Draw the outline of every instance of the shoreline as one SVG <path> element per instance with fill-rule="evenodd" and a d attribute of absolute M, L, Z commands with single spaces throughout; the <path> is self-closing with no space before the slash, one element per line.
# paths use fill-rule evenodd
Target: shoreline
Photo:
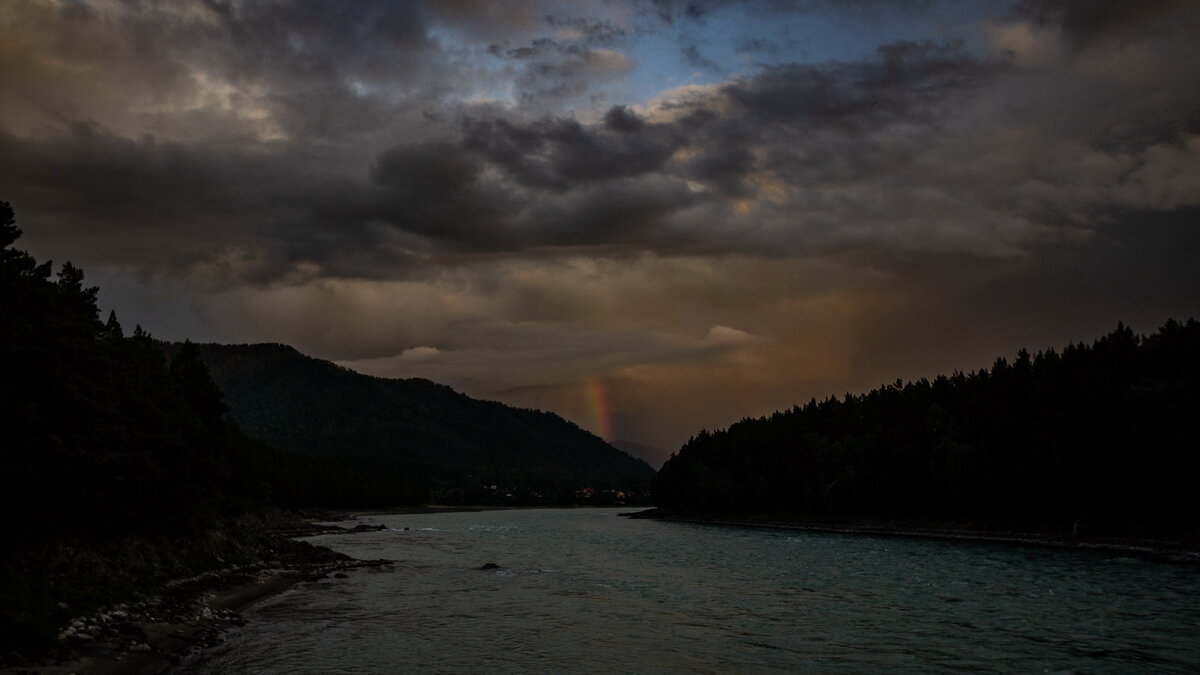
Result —
<path fill-rule="evenodd" d="M 56 660 L 0 668 L 0 673 L 96 673 L 120 675 L 148 675 L 165 672 L 221 642 L 226 632 L 245 623 L 242 613 L 260 603 L 305 583 L 334 577 L 345 578 L 348 570 L 391 566 L 390 560 L 359 560 L 300 539 L 322 535 L 345 535 L 386 529 L 381 525 L 344 525 L 363 516 L 403 513 L 436 513 L 495 510 L 487 507 L 416 508 L 381 511 L 306 513 L 302 522 L 270 530 L 262 559 L 254 563 L 207 571 L 194 577 L 169 581 L 133 602 L 106 605 L 74 619 L 58 636 L 68 653 Z M 764 516 L 735 517 L 663 512 L 655 508 L 621 513 L 625 517 L 710 526 L 883 537 L 903 537 L 1110 553 L 1163 562 L 1194 565 L 1200 562 L 1200 540 L 1194 532 L 1184 536 L 1145 537 L 1127 536 L 1064 536 L 1033 529 L 964 527 L 960 524 L 866 519 L 792 519 Z"/>
<path fill-rule="evenodd" d="M 12 661 L 0 667 L 0 675 L 87 673 L 119 675 L 150 675 L 165 672 L 222 641 L 226 632 L 245 623 L 242 613 L 260 603 L 305 583 L 346 576 L 353 569 L 391 566 L 391 560 L 359 560 L 305 540 L 314 536 L 347 535 L 384 530 L 386 526 L 353 521 L 380 515 L 467 512 L 521 509 L 527 507 L 406 505 L 385 509 L 308 509 L 275 515 L 268 524 L 257 527 L 254 561 L 211 568 L 194 576 L 153 583 L 118 601 L 96 606 L 67 620 L 61 627 L 56 655 L 44 658 Z"/>
<path fill-rule="evenodd" d="M 1074 537 L 1023 529 L 985 529 L 919 524 L 914 521 L 875 522 L 871 519 L 826 520 L 812 519 L 797 520 L 774 517 L 735 517 L 692 514 L 673 514 L 653 508 L 644 511 L 620 514 L 630 518 L 715 526 L 884 537 L 902 537 L 964 542 L 991 543 L 1021 546 L 1122 554 L 1162 562 L 1189 564 L 1200 564 L 1200 542 L 1194 534 L 1190 537 L 1080 536 Z"/>
<path fill-rule="evenodd" d="M 354 520 L 354 515 L 326 514 L 316 517 L 310 512 L 302 525 L 271 530 L 265 540 L 262 558 L 253 563 L 210 570 L 186 579 L 173 579 L 137 595 L 137 599 L 100 606 L 66 624 L 59 636 L 62 652 L 55 658 L 1 668 L 0 674 L 49 673 L 96 673 L 106 675 L 150 675 L 161 673 L 222 642 L 226 632 L 245 623 L 242 613 L 262 602 L 290 590 L 305 582 L 316 582 L 330 577 L 345 578 L 349 570 L 390 566 L 394 560 L 359 560 L 296 538 L 326 534 L 350 534 L 381 529 L 373 526 L 345 527 L 319 523 L 331 520 Z"/>

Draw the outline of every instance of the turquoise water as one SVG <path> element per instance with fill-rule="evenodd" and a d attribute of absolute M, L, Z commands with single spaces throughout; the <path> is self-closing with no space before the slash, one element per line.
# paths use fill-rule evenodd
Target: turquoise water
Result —
<path fill-rule="evenodd" d="M 1200 669 L 1200 568 L 1083 552 L 911 539 L 739 529 L 619 518 L 614 510 L 575 509 L 376 516 L 358 521 L 386 524 L 389 530 L 311 540 L 356 557 L 397 559 L 394 568 L 353 571 L 349 577 L 304 585 L 250 610 L 247 623 L 219 646 L 181 669 L 188 673 L 599 672 L 627 673 L 712 672 L 1014 671 L 1019 672 L 1195 672 Z M 485 562 L 502 566 L 481 572 Z"/>

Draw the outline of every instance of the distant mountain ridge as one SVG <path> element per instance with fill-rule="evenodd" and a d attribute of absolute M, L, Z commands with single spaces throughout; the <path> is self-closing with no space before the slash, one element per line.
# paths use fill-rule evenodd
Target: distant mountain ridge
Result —
<path fill-rule="evenodd" d="M 462 489 L 453 496 L 476 502 L 490 490 L 516 489 L 544 499 L 586 487 L 626 491 L 645 490 L 655 472 L 650 466 L 553 413 L 515 408 L 496 402 L 473 399 L 449 387 L 422 379 L 388 379 L 361 374 L 329 362 L 307 356 L 289 346 L 278 344 L 228 345 L 198 344 L 199 355 L 223 391 L 232 416 L 247 433 L 278 448 L 310 455 L 371 463 L 391 468 L 400 467 L 430 482 L 433 499 Z"/>

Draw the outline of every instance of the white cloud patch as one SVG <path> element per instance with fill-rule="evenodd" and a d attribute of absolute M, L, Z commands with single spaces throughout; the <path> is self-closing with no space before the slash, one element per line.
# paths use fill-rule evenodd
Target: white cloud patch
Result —
<path fill-rule="evenodd" d="M 762 343 L 763 339 L 741 330 L 721 325 L 716 325 L 711 327 L 701 342 L 705 347 L 735 347 L 748 346 Z"/>

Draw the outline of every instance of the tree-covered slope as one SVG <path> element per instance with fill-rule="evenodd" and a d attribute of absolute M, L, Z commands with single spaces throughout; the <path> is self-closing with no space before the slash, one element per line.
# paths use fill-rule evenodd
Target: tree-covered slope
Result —
<path fill-rule="evenodd" d="M 654 471 L 646 464 L 610 446 L 601 439 L 554 414 L 473 399 L 446 386 L 421 379 L 387 379 L 368 376 L 302 354 L 287 346 L 272 344 L 249 345 L 201 345 L 198 352 L 225 393 L 233 416 L 248 433 L 279 448 L 319 456 L 403 467 L 438 490 L 473 489 L 483 485 L 520 488 L 544 495 L 587 487 L 632 490 L 645 490 Z"/>
<path fill-rule="evenodd" d="M 81 535 L 103 537 L 126 533 L 183 532 L 219 521 L 221 516 L 263 506 L 390 505 L 424 500 L 426 492 L 400 472 L 367 471 L 344 463 L 283 453 L 245 435 L 227 415 L 223 397 L 190 343 L 167 354 L 139 326 L 127 337 L 114 314 L 100 322 L 95 289 L 84 285 L 82 271 L 66 262 L 55 277 L 50 262 L 39 263 L 29 254 L 11 247 L 21 234 L 10 205 L 0 201 L 0 430 L 0 496 L 7 512 L 23 514 L 8 527 L 13 536 L 26 539 Z"/>
<path fill-rule="evenodd" d="M 1032 522 L 1119 521 L 1196 526 L 1200 519 L 1194 496 L 1200 473 L 1200 322 L 1169 322 L 1149 337 L 1138 337 L 1124 325 L 1094 342 L 1031 355 L 1023 349 L 1012 362 L 1000 357 L 991 369 L 885 386 L 864 395 L 828 399 L 756 419 L 746 419 L 725 430 L 699 433 L 665 464 L 656 481 L 657 502 L 666 509 L 747 514 L 925 516 Z"/>
<path fill-rule="evenodd" d="M 211 507 L 249 496 L 244 486 L 229 479 L 231 463 L 254 445 L 222 420 L 220 396 L 190 350 L 181 350 L 178 358 L 170 363 L 141 330 L 126 338 L 114 315 L 102 324 L 95 302 L 97 289 L 84 286 L 82 271 L 66 262 L 54 278 L 49 261 L 39 264 L 26 253 L 10 247 L 21 234 L 8 203 L 0 202 L 0 426 L 4 434 L 0 459 L 0 488 L 9 513 L 20 513 L 13 526 L 20 538 L 44 533 L 133 531 L 184 528 Z"/>

